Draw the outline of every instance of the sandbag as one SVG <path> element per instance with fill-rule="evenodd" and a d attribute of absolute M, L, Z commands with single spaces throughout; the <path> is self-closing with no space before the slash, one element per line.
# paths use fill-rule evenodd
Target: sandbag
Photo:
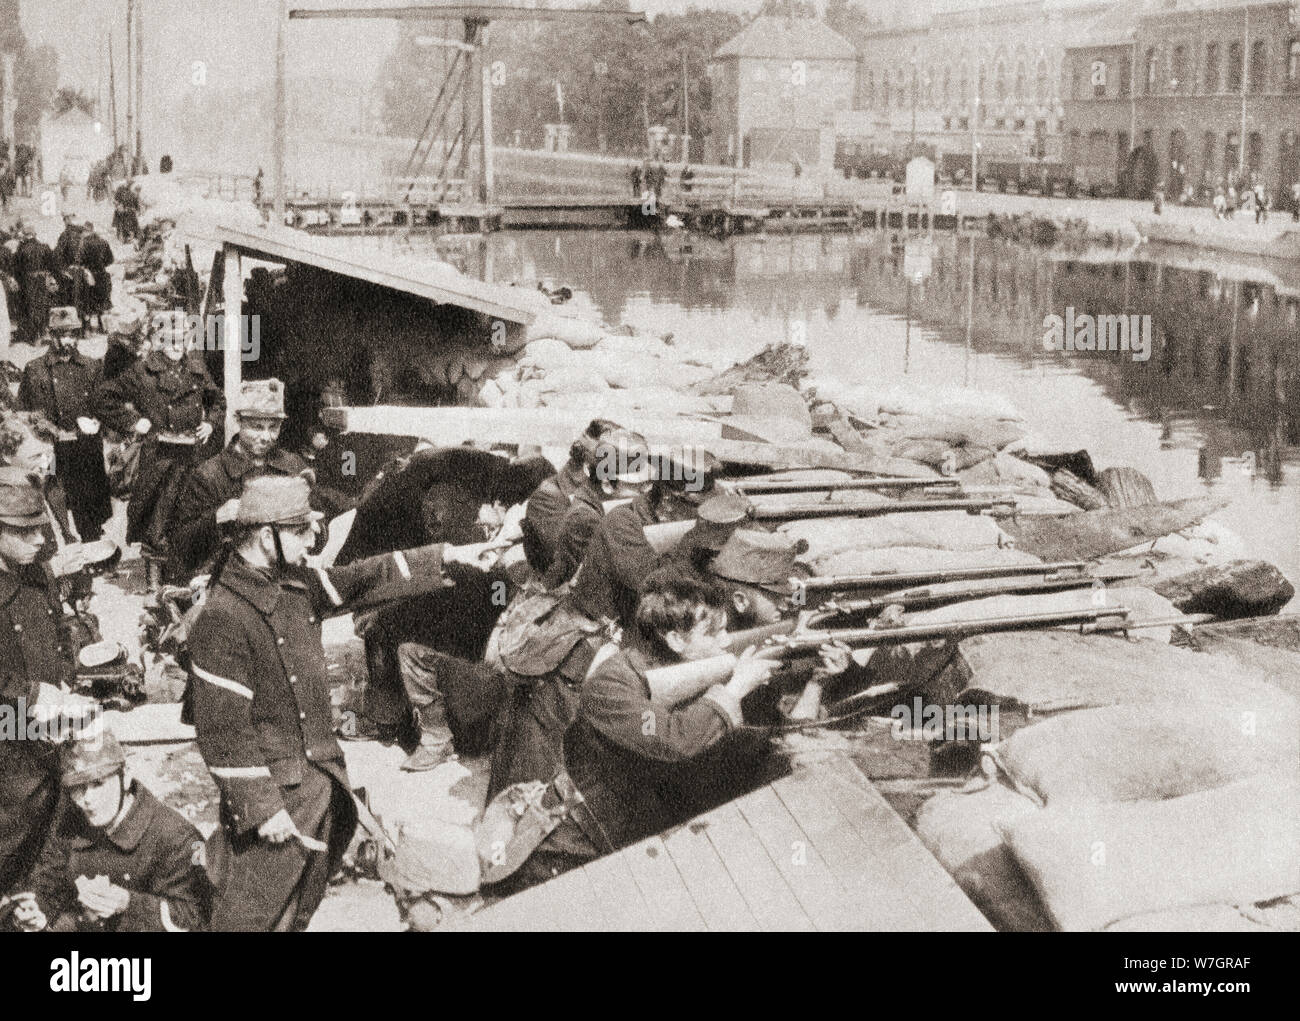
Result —
<path fill-rule="evenodd" d="M 529 341 L 544 338 L 554 338 L 574 349 L 584 349 L 594 347 L 600 340 L 603 334 L 602 328 L 598 324 L 588 321 L 554 314 L 542 313 L 527 327 L 526 336 Z"/>
<path fill-rule="evenodd" d="M 530 341 L 524 348 L 518 364 L 535 366 L 543 371 L 574 364 L 578 357 L 568 345 L 553 337 L 546 337 Z"/>
<path fill-rule="evenodd" d="M 824 575 L 863 574 L 881 572 L 912 572 L 1041 563 L 1038 558 L 1015 549 L 991 548 L 968 550 L 948 550 L 909 546 L 898 546 L 880 549 L 853 549 L 821 557 L 816 564 L 816 574 Z"/>
<path fill-rule="evenodd" d="M 807 559 L 813 562 L 850 550 L 877 549 L 898 546 L 953 550 L 995 549 L 1013 544 L 992 517 L 981 515 L 971 515 L 958 511 L 902 514 L 870 518 L 830 518 L 801 520 L 785 523 L 778 529 L 796 539 L 807 539 L 810 552 Z"/>
<path fill-rule="evenodd" d="M 1096 930 L 1126 917 L 1184 906 L 1215 903 L 1250 904 L 1300 892 L 1300 820 L 1295 811 L 1300 791 L 1294 780 L 1266 774 L 1210 790 L 1158 802 L 1098 803 L 1051 806 L 1000 827 L 1007 846 L 1033 884 L 1057 927 L 1068 931 Z"/>
<path fill-rule="evenodd" d="M 1118 705 L 1067 713 L 1024 727 L 1004 741 L 983 747 L 985 772 L 1003 775 L 1019 792 L 1039 804 L 1052 805 L 1068 802 L 1164 800 L 1214 788 L 1264 772 L 1287 774 L 1300 781 L 1300 713 L 1269 714 L 1262 717 L 1249 711 L 1155 702 L 1138 705 Z"/>
<path fill-rule="evenodd" d="M 1033 802 L 1010 788 L 997 783 L 976 792 L 944 791 L 926 801 L 917 812 L 915 828 L 919 838 L 952 876 L 975 905 L 1002 931 L 1048 931 L 1053 927 L 1032 885 L 1004 846 L 996 823 L 1009 823 L 1039 810 Z"/>
<path fill-rule="evenodd" d="M 605 379 L 596 372 L 576 366 L 570 367 L 558 367 L 547 372 L 538 380 L 528 382 L 536 382 L 539 394 L 562 393 L 580 393 L 606 390 L 608 385 Z"/>

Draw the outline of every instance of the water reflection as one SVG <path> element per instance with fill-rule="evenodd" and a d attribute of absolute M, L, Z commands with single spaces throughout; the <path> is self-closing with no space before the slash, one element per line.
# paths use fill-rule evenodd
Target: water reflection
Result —
<path fill-rule="evenodd" d="M 549 279 L 568 284 L 607 321 L 673 334 L 676 345 L 703 358 L 744 355 L 785 337 L 806 336 L 814 374 L 848 384 L 886 384 L 907 377 L 921 382 L 972 386 L 1005 394 L 1024 411 L 1039 442 L 1062 449 L 1088 448 L 1100 466 L 1130 464 L 1146 473 L 1166 499 L 1217 491 L 1232 501 L 1217 517 L 1240 534 L 1252 548 L 1300 580 L 1297 528 L 1300 498 L 1300 265 L 1225 263 L 1178 250 L 1143 252 L 1131 260 L 1108 253 L 1065 256 L 1032 250 L 1007 241 L 936 234 L 928 251 L 928 275 L 909 274 L 921 253 L 884 234 L 736 238 L 731 241 L 619 232 L 505 233 L 451 253 L 467 272 L 502 281 Z M 1150 359 L 1138 362 L 1128 352 L 1043 350 L 1044 316 L 1150 315 L 1153 343 Z"/>

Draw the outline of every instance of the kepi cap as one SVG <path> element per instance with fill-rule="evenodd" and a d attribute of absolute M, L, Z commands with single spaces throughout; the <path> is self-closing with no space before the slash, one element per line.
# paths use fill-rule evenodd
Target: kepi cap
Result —
<path fill-rule="evenodd" d="M 13 466 L 0 466 L 0 523 L 21 528 L 30 528 L 47 523 L 44 497 L 37 478 L 34 474 Z"/>
<path fill-rule="evenodd" d="M 299 525 L 321 520 L 324 516 L 321 512 L 315 511 L 310 507 L 310 488 L 306 479 L 300 476 L 262 476 L 246 481 L 240 500 L 235 521 L 241 525 Z"/>
<path fill-rule="evenodd" d="M 240 416 L 283 419 L 287 418 L 285 411 L 285 386 L 279 379 L 271 378 L 264 380 L 253 380 L 241 382 L 239 398 L 236 414 Z"/>
<path fill-rule="evenodd" d="M 793 540 L 784 534 L 746 529 L 736 529 L 709 565 L 710 572 L 723 579 L 756 586 L 778 594 L 789 595 L 795 590 L 791 578 L 801 573 L 795 558 L 808 549 L 805 540 Z"/>
<path fill-rule="evenodd" d="M 126 761 L 124 751 L 115 736 L 105 728 L 92 737 L 79 739 L 73 742 L 66 751 L 61 770 L 61 782 L 63 787 L 72 787 L 99 781 L 123 769 Z"/>

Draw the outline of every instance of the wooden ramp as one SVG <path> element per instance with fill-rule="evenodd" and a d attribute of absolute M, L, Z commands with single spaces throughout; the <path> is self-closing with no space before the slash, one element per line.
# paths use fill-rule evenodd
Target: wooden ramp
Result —
<path fill-rule="evenodd" d="M 449 928 L 474 931 L 992 931 L 986 920 L 859 769 L 846 759 L 837 757 L 801 770 L 671 830 L 504 900 Z"/>

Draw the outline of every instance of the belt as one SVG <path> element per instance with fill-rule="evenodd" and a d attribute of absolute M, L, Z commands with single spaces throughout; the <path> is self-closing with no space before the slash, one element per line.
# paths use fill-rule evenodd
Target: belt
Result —
<path fill-rule="evenodd" d="M 197 443 L 197 438 L 192 434 L 177 433 L 162 431 L 157 434 L 157 442 L 176 445 L 195 446 Z"/>
<path fill-rule="evenodd" d="M 78 433 L 74 430 L 67 430 L 61 428 L 57 430 L 57 442 L 64 443 L 75 442 L 78 438 Z"/>

